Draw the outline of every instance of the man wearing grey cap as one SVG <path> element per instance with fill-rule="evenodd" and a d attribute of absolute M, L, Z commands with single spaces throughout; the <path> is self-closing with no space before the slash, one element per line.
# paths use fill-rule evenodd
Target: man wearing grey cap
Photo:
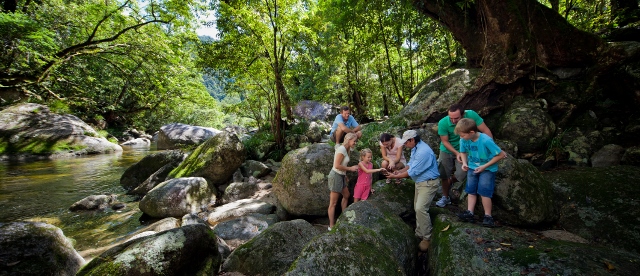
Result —
<path fill-rule="evenodd" d="M 415 183 L 415 188 L 414 207 L 416 214 L 416 228 L 415 232 L 418 237 L 422 239 L 419 245 L 420 251 L 427 251 L 430 244 L 430 240 L 432 227 L 428 210 L 431 203 L 439 187 L 440 183 L 437 160 L 433 151 L 426 143 L 422 141 L 415 130 L 408 130 L 403 133 L 401 142 L 406 147 L 411 149 L 411 153 L 410 160 L 404 168 L 388 176 L 390 178 L 400 178 L 411 177 Z"/>

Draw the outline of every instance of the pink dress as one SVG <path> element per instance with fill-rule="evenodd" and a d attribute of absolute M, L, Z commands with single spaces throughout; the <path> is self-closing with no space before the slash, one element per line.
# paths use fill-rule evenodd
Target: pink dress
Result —
<path fill-rule="evenodd" d="M 354 189 L 354 197 L 365 201 L 368 197 L 371 189 L 372 181 L 372 175 L 363 171 L 359 166 L 358 171 L 358 177 L 356 185 Z M 371 171 L 374 164 L 370 163 L 364 166 Z"/>

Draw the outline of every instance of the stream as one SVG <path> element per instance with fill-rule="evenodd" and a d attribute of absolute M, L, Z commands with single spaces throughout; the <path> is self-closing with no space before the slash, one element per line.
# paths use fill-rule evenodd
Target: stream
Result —
<path fill-rule="evenodd" d="M 52 160 L 44 160 L 23 162 L 13 161 L 0 161 L 0 222 L 29 221 L 45 222 L 61 228 L 65 235 L 73 241 L 75 249 L 86 259 L 94 257 L 125 236 L 142 227 L 139 219 L 142 214 L 138 208 L 138 203 L 133 197 L 124 195 L 125 191 L 119 184 L 120 177 L 127 168 L 154 151 L 149 149 L 125 149 L 123 152 Z M 99 194 L 117 194 L 119 202 L 125 203 L 126 207 L 117 211 L 110 209 L 92 212 L 71 212 L 67 209 L 77 201 L 89 196 Z"/>

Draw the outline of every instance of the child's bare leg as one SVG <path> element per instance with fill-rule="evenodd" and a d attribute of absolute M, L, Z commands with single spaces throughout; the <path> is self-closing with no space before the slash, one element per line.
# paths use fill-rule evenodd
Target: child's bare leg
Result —
<path fill-rule="evenodd" d="M 477 200 L 477 195 L 468 194 L 468 209 L 473 215 L 475 207 Z M 484 202 L 484 197 L 483 199 L 483 204 Z M 484 205 L 483 206 L 484 208 Z"/>
<path fill-rule="evenodd" d="M 485 213 L 485 215 L 491 216 L 492 212 L 492 199 L 488 197 L 481 196 L 481 199 L 482 203 Z"/>

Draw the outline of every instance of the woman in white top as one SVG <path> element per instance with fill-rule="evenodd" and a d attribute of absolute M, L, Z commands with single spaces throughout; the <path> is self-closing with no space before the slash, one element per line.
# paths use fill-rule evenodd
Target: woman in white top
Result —
<path fill-rule="evenodd" d="M 347 167 L 349 160 L 349 152 L 354 149 L 357 137 L 355 133 L 347 133 L 344 138 L 343 144 L 336 149 L 334 156 L 333 166 L 328 178 L 328 184 L 330 191 L 330 201 L 328 209 L 328 214 L 330 222 L 328 230 L 331 230 L 335 222 L 335 208 L 341 194 L 342 196 L 341 206 L 343 211 L 347 208 L 348 200 L 350 196 L 348 188 L 348 180 L 346 176 L 346 171 L 350 171 L 357 172 L 358 168 L 358 165 Z"/>
<path fill-rule="evenodd" d="M 380 137 L 380 149 L 383 160 L 380 167 L 387 169 L 387 171 L 392 172 L 399 170 L 405 167 L 407 162 L 403 152 L 403 145 L 401 139 L 395 137 L 387 133 L 383 133 Z M 396 179 L 396 184 L 400 184 L 402 179 Z M 385 183 L 390 183 L 390 179 L 388 177 Z"/>

